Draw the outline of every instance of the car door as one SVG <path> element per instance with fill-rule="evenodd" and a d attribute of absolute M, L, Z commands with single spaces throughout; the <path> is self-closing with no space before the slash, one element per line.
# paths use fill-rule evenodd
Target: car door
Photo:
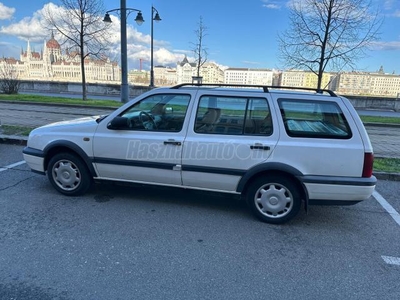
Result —
<path fill-rule="evenodd" d="M 234 192 L 239 181 L 246 171 L 258 164 L 267 160 L 277 143 L 279 135 L 279 129 L 272 125 L 276 124 L 276 116 L 271 114 L 270 103 L 267 96 L 238 96 L 236 92 L 219 94 L 216 90 L 213 95 L 207 94 L 201 96 L 198 101 L 198 106 L 189 126 L 182 157 L 182 178 L 184 186 L 213 190 L 229 191 Z"/>
<path fill-rule="evenodd" d="M 100 178 L 104 179 L 174 185 L 181 185 L 181 171 L 179 167 L 181 163 L 182 148 L 187 120 L 186 115 L 190 102 L 191 95 L 178 92 L 174 94 L 166 93 L 151 95 L 132 105 L 117 115 L 107 119 L 101 123 L 95 135 L 93 144 L 94 162 L 97 171 Z"/>

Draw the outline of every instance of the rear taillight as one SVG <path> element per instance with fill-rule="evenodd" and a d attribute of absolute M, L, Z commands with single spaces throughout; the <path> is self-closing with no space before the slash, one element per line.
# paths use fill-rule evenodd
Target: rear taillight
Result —
<path fill-rule="evenodd" d="M 364 162 L 363 166 L 362 177 L 368 178 L 372 176 L 373 169 L 373 165 L 374 157 L 373 153 L 365 153 L 364 156 Z"/>

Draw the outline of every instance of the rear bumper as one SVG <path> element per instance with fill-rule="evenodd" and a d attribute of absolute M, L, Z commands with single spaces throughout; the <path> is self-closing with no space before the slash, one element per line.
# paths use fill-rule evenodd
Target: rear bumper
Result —
<path fill-rule="evenodd" d="M 377 181 L 376 177 L 364 178 L 342 177 L 320 176 L 303 176 L 301 179 L 307 191 L 309 204 L 328 205 L 339 205 L 354 204 L 361 201 L 366 200 L 372 195 Z"/>

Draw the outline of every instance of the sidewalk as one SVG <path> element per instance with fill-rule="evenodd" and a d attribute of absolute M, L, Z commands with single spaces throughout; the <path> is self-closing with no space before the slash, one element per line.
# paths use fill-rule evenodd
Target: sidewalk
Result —
<path fill-rule="evenodd" d="M 374 124 L 368 124 L 368 123 L 364 125 L 366 129 L 370 138 L 371 143 L 373 147 L 375 157 L 394 158 L 400 158 L 400 125 Z"/>

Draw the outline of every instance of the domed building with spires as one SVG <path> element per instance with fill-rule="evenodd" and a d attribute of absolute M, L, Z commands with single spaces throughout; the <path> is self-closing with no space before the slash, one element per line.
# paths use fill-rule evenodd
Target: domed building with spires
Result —
<path fill-rule="evenodd" d="M 12 64 L 20 80 L 34 80 L 57 81 L 81 82 L 81 68 L 79 51 L 71 51 L 66 48 L 64 51 L 58 41 L 54 37 L 52 32 L 50 39 L 44 41 L 43 46 L 40 52 L 35 51 L 31 46 L 28 40 L 26 50 L 21 48 L 20 59 L 7 59 L 7 63 Z M 117 62 L 113 62 L 108 58 L 100 59 L 87 57 L 85 60 L 85 73 L 87 82 L 99 83 L 120 82 L 121 78 L 121 70 Z"/>

